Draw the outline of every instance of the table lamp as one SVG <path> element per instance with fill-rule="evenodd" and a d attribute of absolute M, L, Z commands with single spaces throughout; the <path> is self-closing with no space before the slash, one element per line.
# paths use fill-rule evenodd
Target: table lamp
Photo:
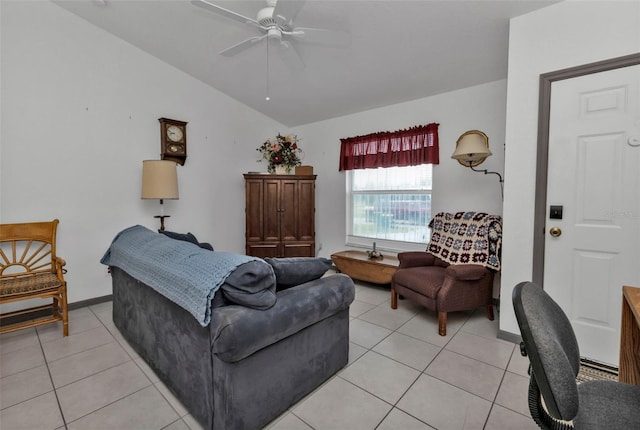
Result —
<path fill-rule="evenodd" d="M 177 167 L 176 162 L 165 160 L 143 160 L 142 183 L 141 199 L 160 199 L 160 215 L 153 216 L 160 219 L 160 230 L 164 231 L 164 218 L 171 217 L 164 214 L 164 209 L 163 200 L 167 199 L 171 200 L 175 200 L 179 199 L 177 176 Z"/>

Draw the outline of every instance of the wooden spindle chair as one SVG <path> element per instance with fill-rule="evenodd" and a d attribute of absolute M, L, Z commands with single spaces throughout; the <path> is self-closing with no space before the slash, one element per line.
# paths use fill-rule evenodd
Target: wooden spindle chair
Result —
<path fill-rule="evenodd" d="M 64 275 L 65 260 L 56 255 L 56 236 L 59 219 L 48 222 L 21 223 L 11 224 L 0 224 L 0 305 L 26 300 L 37 299 L 52 300 L 48 304 L 0 313 L 0 333 L 8 332 L 49 323 L 62 322 L 64 336 L 68 336 L 67 290 Z M 50 314 L 43 313 L 44 310 L 51 310 Z"/>

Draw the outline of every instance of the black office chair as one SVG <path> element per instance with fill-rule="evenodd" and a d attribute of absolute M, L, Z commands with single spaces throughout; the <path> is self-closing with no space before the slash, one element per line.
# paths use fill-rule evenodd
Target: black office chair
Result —
<path fill-rule="evenodd" d="M 596 429 L 619 430 L 640 429 L 640 386 L 611 381 L 587 381 L 577 385 L 576 378 L 580 365 L 580 358 L 578 344 L 569 320 L 557 303 L 541 288 L 530 282 L 522 282 L 514 288 L 512 295 L 514 309 L 522 337 L 521 352 L 530 359 L 529 409 L 533 419 L 542 429 Z"/>

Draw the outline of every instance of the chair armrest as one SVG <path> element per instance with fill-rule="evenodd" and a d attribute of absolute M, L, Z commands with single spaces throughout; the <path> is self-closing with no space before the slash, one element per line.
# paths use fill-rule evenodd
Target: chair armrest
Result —
<path fill-rule="evenodd" d="M 435 261 L 435 257 L 431 254 L 424 251 L 416 251 L 412 252 L 407 252 L 399 253 L 397 257 L 400 263 L 399 268 L 403 268 L 425 266 L 430 266 L 434 265 Z"/>
<path fill-rule="evenodd" d="M 445 276 L 457 280 L 465 281 L 469 281 L 478 280 L 484 277 L 487 270 L 484 266 L 475 264 L 459 264 L 457 265 L 451 265 L 446 268 L 445 272 Z"/>
<path fill-rule="evenodd" d="M 55 270 L 60 281 L 63 282 L 64 280 L 63 275 L 68 271 L 62 267 L 66 266 L 66 262 L 63 258 L 56 256 L 55 265 Z"/>

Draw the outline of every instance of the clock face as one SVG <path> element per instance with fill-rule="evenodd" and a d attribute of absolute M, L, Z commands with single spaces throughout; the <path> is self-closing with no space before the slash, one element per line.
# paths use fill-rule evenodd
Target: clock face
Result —
<path fill-rule="evenodd" d="M 181 128 L 175 125 L 169 125 L 166 130 L 166 134 L 168 139 L 173 142 L 181 142 L 184 136 L 183 132 Z"/>

